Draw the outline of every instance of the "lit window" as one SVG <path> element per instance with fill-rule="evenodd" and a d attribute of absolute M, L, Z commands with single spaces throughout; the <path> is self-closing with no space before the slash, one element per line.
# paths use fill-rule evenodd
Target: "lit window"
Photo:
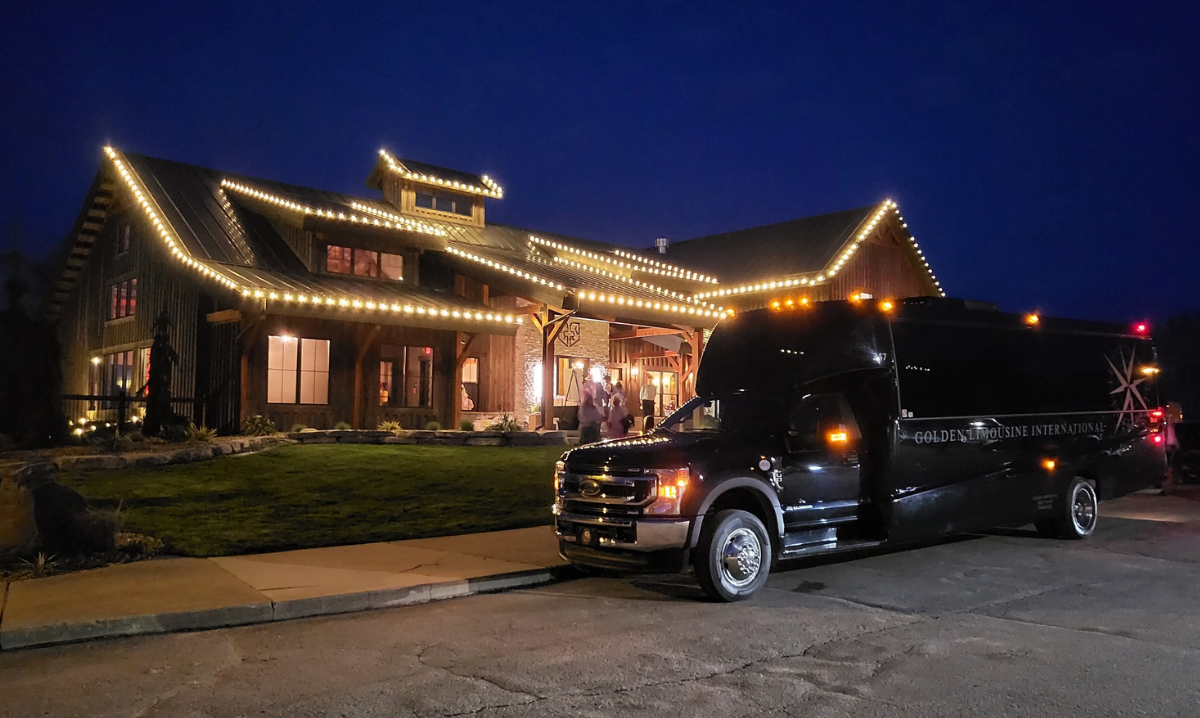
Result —
<path fill-rule="evenodd" d="M 137 300 L 137 279 L 130 279 L 110 286 L 109 296 L 108 321 L 135 315 Z"/>
<path fill-rule="evenodd" d="M 405 398 L 404 405 L 413 408 L 432 408 L 433 380 L 433 347 L 405 347 Z"/>
<path fill-rule="evenodd" d="M 347 247 L 333 246 L 327 246 L 326 271 L 330 273 L 345 274 L 351 274 L 353 263 L 352 256 L 352 249 Z"/>
<path fill-rule="evenodd" d="M 403 278 L 403 256 L 394 254 L 384 253 L 380 253 L 380 259 L 381 271 L 383 278 L 400 282 Z"/>
<path fill-rule="evenodd" d="M 362 277 L 375 278 L 379 277 L 379 256 L 377 252 L 359 249 L 355 249 L 353 254 L 354 258 L 354 275 Z"/>
<path fill-rule="evenodd" d="M 271 335 L 269 341 L 267 403 L 296 404 L 328 404 L 329 349 L 330 341 L 324 340 Z"/>
<path fill-rule="evenodd" d="M 479 360 L 475 358 L 466 358 L 463 364 L 462 371 L 462 391 L 463 395 L 460 399 L 462 410 L 482 410 L 479 401 Z"/>
<path fill-rule="evenodd" d="M 394 363 L 391 361 L 381 361 L 380 366 L 380 390 L 379 399 L 380 406 L 390 406 L 394 395 L 393 390 L 393 371 Z"/>
<path fill-rule="evenodd" d="M 103 358 L 103 369 L 101 379 L 103 393 L 110 396 L 135 393 L 142 387 L 133 385 L 136 380 L 134 369 L 134 352 L 131 350 L 107 354 Z M 113 408 L 110 404 L 107 408 Z"/>

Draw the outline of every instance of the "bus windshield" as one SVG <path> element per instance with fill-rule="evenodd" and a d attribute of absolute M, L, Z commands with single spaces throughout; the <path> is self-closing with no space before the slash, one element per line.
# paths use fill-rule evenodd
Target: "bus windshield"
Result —
<path fill-rule="evenodd" d="M 756 393 L 732 393 L 718 396 L 697 396 L 690 400 L 661 422 L 654 431 L 668 433 L 698 432 L 721 433 L 774 433 L 784 424 L 784 409 L 780 398 Z"/>

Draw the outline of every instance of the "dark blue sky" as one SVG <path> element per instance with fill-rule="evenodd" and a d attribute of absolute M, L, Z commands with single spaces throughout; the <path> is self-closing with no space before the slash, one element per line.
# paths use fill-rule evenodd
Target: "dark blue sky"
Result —
<path fill-rule="evenodd" d="M 360 193 L 379 146 L 428 162 L 494 175 L 507 195 L 488 209 L 491 220 L 637 246 L 774 222 L 895 198 L 949 294 L 997 301 L 1007 309 L 1124 320 L 1200 309 L 1200 250 L 1194 219 L 1200 194 L 1200 64 L 1196 50 L 1200 3 L 998 3 L 990 10 L 973 3 L 779 3 L 773 6 L 622 3 L 439 3 L 281 3 L 250 8 L 212 3 L 31 3 L 7 12 L 0 33 L 0 223 L 21 222 L 31 248 L 51 246 L 70 229 L 107 141 L 121 149 L 317 187 Z"/>

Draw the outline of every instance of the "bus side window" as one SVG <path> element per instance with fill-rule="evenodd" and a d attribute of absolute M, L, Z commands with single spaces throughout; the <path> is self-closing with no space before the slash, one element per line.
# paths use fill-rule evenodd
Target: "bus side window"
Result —
<path fill-rule="evenodd" d="M 788 442 L 790 451 L 805 451 L 825 448 L 842 449 L 859 439 L 858 428 L 844 396 L 840 394 L 813 394 L 797 399 L 789 412 L 788 431 Z M 837 445 L 830 446 L 829 437 L 841 433 L 841 438 L 834 437 Z"/>

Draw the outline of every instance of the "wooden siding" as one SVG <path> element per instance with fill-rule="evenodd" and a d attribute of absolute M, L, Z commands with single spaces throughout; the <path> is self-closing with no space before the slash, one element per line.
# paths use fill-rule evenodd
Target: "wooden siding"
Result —
<path fill-rule="evenodd" d="M 900 298 L 935 294 L 931 286 L 924 268 L 917 266 L 911 258 L 911 251 L 902 246 L 899 239 L 886 226 L 863 244 L 851 260 L 828 284 L 828 298 L 844 299 L 856 291 L 865 291 L 876 297 Z"/>

